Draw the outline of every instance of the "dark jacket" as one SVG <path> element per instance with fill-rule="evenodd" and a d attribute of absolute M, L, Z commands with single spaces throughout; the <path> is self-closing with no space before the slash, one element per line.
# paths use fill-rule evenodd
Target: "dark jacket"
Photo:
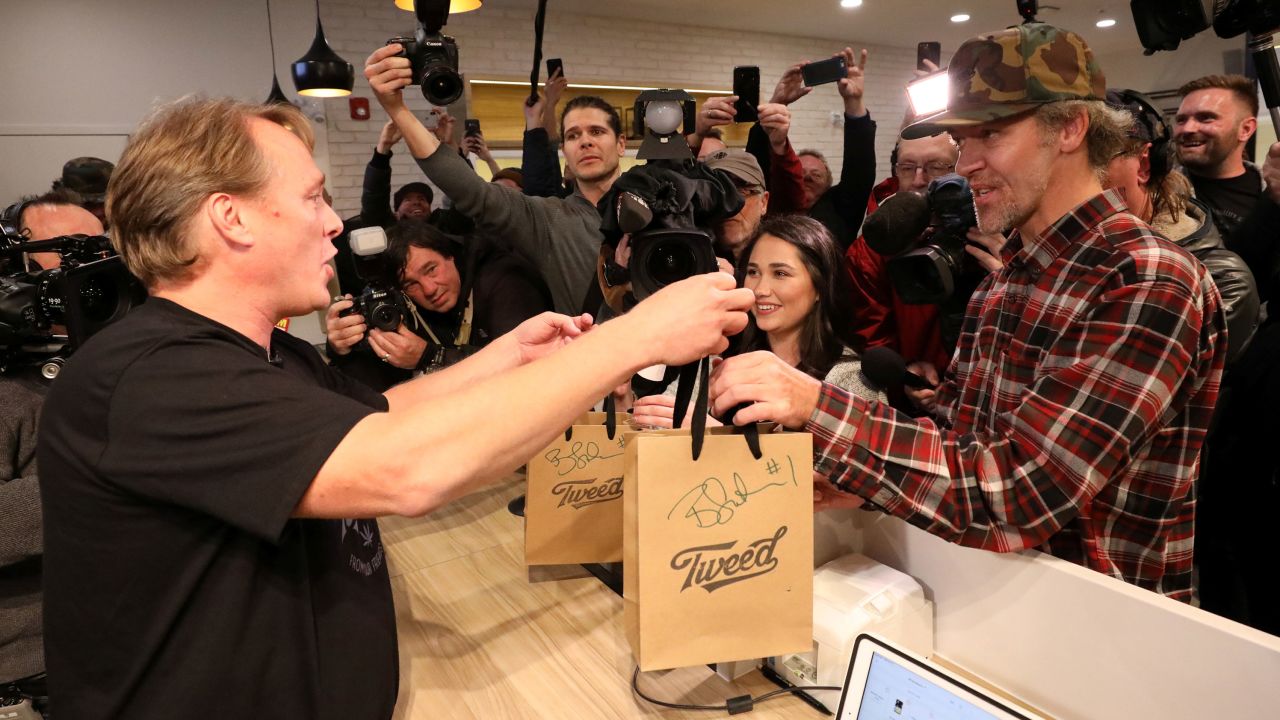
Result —
<path fill-rule="evenodd" d="M 1164 223 L 1157 219 L 1152 224 L 1155 229 L 1192 254 L 1206 267 L 1219 291 L 1228 325 L 1228 343 L 1227 362 L 1231 363 L 1239 357 L 1252 339 L 1258 327 L 1260 314 L 1260 297 L 1253 273 L 1239 254 L 1226 249 L 1218 228 L 1208 219 L 1212 217 L 1209 209 L 1192 197 L 1182 219 L 1177 223 Z M 1194 230 L 1185 231 L 1194 224 Z"/>
<path fill-rule="evenodd" d="M 452 311 L 437 314 L 417 307 L 418 314 L 439 340 L 451 348 L 455 347 L 467 299 L 475 293 L 471 336 L 464 351 L 474 351 L 511 330 L 525 320 L 551 308 L 550 294 L 535 270 L 519 258 L 488 243 L 473 238 L 465 243 L 463 255 L 456 258 L 461 279 L 459 301 Z M 344 356 L 328 353 L 335 367 L 381 392 L 412 378 L 415 371 L 395 367 L 376 358 L 366 343 L 362 342 Z M 427 329 L 410 313 L 405 319 L 405 325 L 430 344 L 424 355 L 425 363 L 434 352 Z"/>

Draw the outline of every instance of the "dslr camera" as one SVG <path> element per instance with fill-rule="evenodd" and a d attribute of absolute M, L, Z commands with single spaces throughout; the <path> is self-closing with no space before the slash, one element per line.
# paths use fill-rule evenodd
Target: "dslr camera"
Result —
<path fill-rule="evenodd" d="M 365 318 L 367 324 L 380 330 L 393 332 L 399 327 L 407 313 L 404 296 L 393 276 L 386 259 L 387 239 L 384 229 L 377 226 L 352 230 L 350 234 L 350 244 L 356 273 L 366 285 L 359 295 L 354 298 L 352 307 L 342 312 L 341 315 L 360 314 Z"/>
<path fill-rule="evenodd" d="M 69 235 L 40 241 L 30 241 L 8 228 L 4 228 L 0 237 L 0 371 L 26 365 L 39 365 L 45 378 L 51 380 L 57 376 L 66 358 L 92 335 L 121 317 L 145 299 L 145 289 L 127 270 L 106 236 Z M 58 252 L 61 266 L 51 269 L 27 268 L 25 255 L 34 252 Z"/>
<path fill-rule="evenodd" d="M 440 34 L 449 13 L 449 0 L 416 0 L 415 9 L 418 25 L 413 37 L 399 36 L 389 39 L 386 44 L 399 44 L 404 48 L 399 56 L 408 58 L 411 64 L 413 83 L 421 86 L 424 97 L 432 104 L 440 106 L 448 105 L 458 100 L 463 92 L 462 78 L 459 73 L 459 55 L 457 43 L 452 37 Z"/>
<path fill-rule="evenodd" d="M 887 199 L 867 220 L 863 236 L 873 250 L 889 258 L 886 267 L 895 288 L 904 302 L 911 304 L 941 304 L 960 294 L 965 302 L 977 283 L 972 277 L 982 278 L 980 269 L 964 250 L 968 230 L 977 224 L 972 195 L 968 180 L 953 173 L 931 181 L 925 194 L 901 191 Z"/>

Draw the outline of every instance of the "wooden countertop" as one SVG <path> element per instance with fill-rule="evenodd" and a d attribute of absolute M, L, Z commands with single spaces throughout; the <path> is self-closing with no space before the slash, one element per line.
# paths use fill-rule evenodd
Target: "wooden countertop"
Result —
<path fill-rule="evenodd" d="M 523 520 L 507 513 L 506 502 L 523 492 L 523 476 L 515 476 L 420 519 L 390 518 L 380 521 L 396 606 L 402 672 L 395 720 L 526 718 L 725 718 L 725 712 L 664 709 L 635 697 L 629 687 L 634 666 L 623 628 L 623 600 L 578 566 L 527 568 L 523 562 Z M 672 703 L 723 704 L 726 698 L 747 693 L 757 696 L 777 688 L 754 670 L 731 685 L 704 666 L 641 674 L 640 686 L 649 695 Z M 794 697 L 785 695 L 759 706 L 748 716 L 756 720 L 795 718 L 815 720 L 824 716 Z"/>

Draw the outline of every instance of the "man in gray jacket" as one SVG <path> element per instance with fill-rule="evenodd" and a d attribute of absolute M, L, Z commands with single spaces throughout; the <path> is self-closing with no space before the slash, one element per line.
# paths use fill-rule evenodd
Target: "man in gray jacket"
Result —
<path fill-rule="evenodd" d="M 619 162 L 626 148 L 618 115 L 607 102 L 595 96 L 580 96 L 568 102 L 561 117 L 562 148 L 568 165 L 577 181 L 575 192 L 566 198 L 524 196 L 520 191 L 484 181 L 456 152 L 437 152 L 441 143 L 410 112 L 395 113 L 404 106 L 401 90 L 412 80 L 408 60 L 396 56 L 401 46 L 393 44 L 378 49 L 367 59 L 365 73 L 380 103 L 400 126 L 411 152 L 426 176 L 450 198 L 455 209 L 475 220 L 478 230 L 504 242 L 539 268 L 551 292 L 555 311 L 570 314 L 580 311 L 596 271 L 602 239 L 596 205 L 620 174 Z"/>

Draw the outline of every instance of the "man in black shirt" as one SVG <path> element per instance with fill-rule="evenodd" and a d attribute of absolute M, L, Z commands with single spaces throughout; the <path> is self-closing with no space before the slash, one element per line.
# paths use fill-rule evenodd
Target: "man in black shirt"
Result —
<path fill-rule="evenodd" d="M 374 517 L 388 514 L 423 515 L 519 466 L 597 400 L 645 365 L 683 363 L 728 346 L 726 336 L 743 328 L 752 297 L 725 274 L 709 274 L 674 284 L 608 325 L 547 313 L 528 321 L 462 363 L 378 394 L 330 370 L 307 344 L 275 328 L 277 320 L 325 307 L 339 219 L 323 198 L 324 176 L 311 159 L 311 128 L 296 107 L 195 99 L 162 108 L 132 136 L 113 178 L 107 209 L 113 240 L 126 265 L 150 290 L 149 302 L 90 339 L 68 363 L 44 406 L 38 453 L 44 509 L 46 654 L 53 713 L 65 718 L 390 718 L 398 677 L 394 615 L 385 559 Z M 498 406 L 521 408 L 517 415 L 492 412 Z"/>
<path fill-rule="evenodd" d="M 1240 75 L 1209 75 L 1187 83 L 1178 90 L 1183 98 L 1174 120 L 1174 140 L 1178 160 L 1195 189 L 1196 197 L 1212 210 L 1216 226 L 1231 247 L 1231 234 L 1253 208 L 1262 190 L 1262 183 L 1258 170 L 1244 161 L 1244 146 L 1257 130 L 1258 101 L 1253 81 Z"/>

